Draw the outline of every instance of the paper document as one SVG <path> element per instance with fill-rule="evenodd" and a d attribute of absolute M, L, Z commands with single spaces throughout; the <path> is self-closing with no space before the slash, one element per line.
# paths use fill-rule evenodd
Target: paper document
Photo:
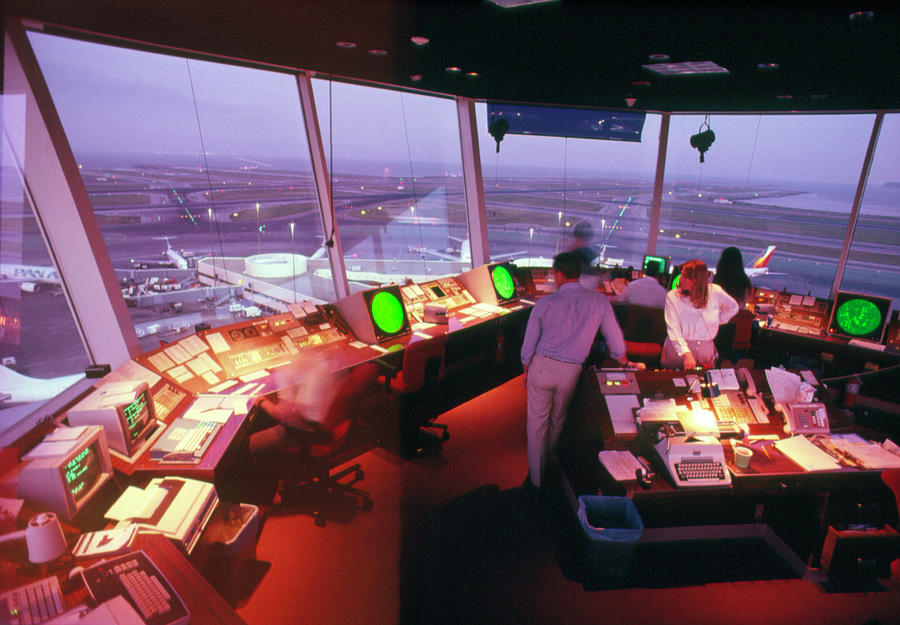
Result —
<path fill-rule="evenodd" d="M 900 468 L 900 457 L 881 446 L 865 440 L 858 436 L 854 438 L 838 436 L 831 436 L 831 443 L 860 467 L 868 469 L 877 469 Z"/>
<path fill-rule="evenodd" d="M 772 393 L 775 402 L 785 404 L 797 401 L 802 380 L 799 375 L 784 370 L 779 368 L 770 368 L 765 371 L 767 382 Z"/>
<path fill-rule="evenodd" d="M 774 443 L 777 449 L 806 471 L 817 471 L 836 470 L 841 468 L 841 464 L 834 458 L 801 435 L 797 435 L 787 439 L 783 439 Z"/>
<path fill-rule="evenodd" d="M 713 369 L 709 370 L 710 377 L 713 382 L 717 384 L 720 390 L 741 390 L 733 367 L 726 369 Z"/>
<path fill-rule="evenodd" d="M 637 427 L 634 418 L 634 409 L 639 407 L 639 402 L 636 395 L 630 395 L 621 394 L 617 395 L 602 395 L 606 401 L 607 407 L 613 427 L 614 433 L 617 435 L 637 434 Z"/>
<path fill-rule="evenodd" d="M 155 486 L 144 489 L 129 485 L 106 513 L 105 518 L 117 522 L 132 518 L 140 518 L 151 515 L 156 508 L 166 495 L 167 490 Z"/>
<path fill-rule="evenodd" d="M 642 467 L 631 451 L 609 450 L 599 451 L 599 459 L 603 465 L 614 479 L 618 481 L 632 480 L 636 479 L 636 470 Z"/>

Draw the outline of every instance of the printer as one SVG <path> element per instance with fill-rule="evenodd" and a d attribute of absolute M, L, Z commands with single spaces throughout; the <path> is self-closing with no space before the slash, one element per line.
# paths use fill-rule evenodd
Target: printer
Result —
<path fill-rule="evenodd" d="M 161 533 L 183 544 L 187 553 L 191 554 L 202 532 L 215 510 L 219 501 L 215 488 L 211 483 L 179 477 L 153 478 L 144 489 L 129 486 L 107 512 L 106 518 L 118 522 L 117 527 L 136 525 L 139 531 Z"/>

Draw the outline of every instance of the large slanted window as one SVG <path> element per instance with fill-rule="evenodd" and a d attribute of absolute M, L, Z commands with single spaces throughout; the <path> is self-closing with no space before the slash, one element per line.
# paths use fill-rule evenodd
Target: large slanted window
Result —
<path fill-rule="evenodd" d="M 2 96 L 2 145 L 0 151 L 0 271 L 2 278 L 0 285 L 0 391 L 0 435 L 30 413 L 39 403 L 50 399 L 81 378 L 89 361 L 62 289 L 51 251 L 47 247 L 28 191 L 23 184 L 24 118 L 25 96 Z"/>
<path fill-rule="evenodd" d="M 214 326 L 233 322 L 241 310 L 279 310 L 295 299 L 333 300 L 333 281 L 316 278 L 308 260 L 317 255 L 324 239 L 295 75 L 124 48 L 29 31 L 29 37 L 77 162 L 144 349 L 193 331 L 198 322 Z M 246 257 L 266 255 L 261 262 L 246 261 Z"/>
<path fill-rule="evenodd" d="M 841 290 L 893 298 L 893 309 L 900 309 L 900 114 L 894 113 L 885 115 L 856 226 L 848 260 L 841 282 Z"/>
<path fill-rule="evenodd" d="M 372 87 L 314 79 L 313 84 L 317 114 L 330 175 L 334 205 L 351 292 L 389 282 L 420 281 L 460 272 L 469 266 L 460 260 L 462 243 L 467 237 L 466 214 L 456 106 L 454 100 Z"/>
<path fill-rule="evenodd" d="M 659 239 L 657 252 L 671 256 L 675 264 L 697 257 L 714 268 L 723 247 L 738 246 L 747 265 L 771 245 L 777 248 L 764 270 L 750 272 L 753 285 L 829 298 L 848 223 L 853 199 L 875 115 L 868 114 L 824 115 L 712 115 L 708 122 L 716 137 L 701 164 L 698 151 L 690 144 L 690 137 L 705 129 L 703 116 L 685 115 L 671 117 Z"/>
<path fill-rule="evenodd" d="M 574 228 L 589 226 L 592 234 L 589 244 L 605 263 L 639 266 L 646 252 L 660 120 L 660 115 L 646 115 L 640 142 L 512 134 L 507 134 L 498 145 L 489 131 L 486 104 L 478 104 L 476 108 L 490 251 L 492 258 L 531 259 L 531 262 L 548 264 L 556 253 L 567 250 L 574 244 Z"/>

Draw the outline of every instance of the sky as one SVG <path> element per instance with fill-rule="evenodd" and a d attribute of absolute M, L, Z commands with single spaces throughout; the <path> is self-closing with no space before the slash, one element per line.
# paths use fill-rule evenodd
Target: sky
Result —
<path fill-rule="evenodd" d="M 259 159 L 308 159 L 296 80 L 290 74 L 226 65 L 78 41 L 31 31 L 29 35 L 75 152 L 132 152 L 217 153 Z M 730 179 L 742 183 L 781 180 L 856 184 L 875 117 L 872 113 L 833 115 L 710 115 L 709 126 L 717 136 L 701 166 L 698 152 L 689 145 L 690 136 L 701 129 L 703 115 L 672 115 L 668 147 L 667 180 Z M 459 141 L 454 100 L 314 79 L 314 92 L 326 152 L 359 161 L 459 163 Z M 584 171 L 651 176 L 656 164 L 660 115 L 648 114 L 641 143 L 506 135 L 498 156 L 493 138 L 488 134 L 484 103 L 477 104 L 483 168 L 486 173 L 517 167 L 543 168 L 551 175 Z M 869 184 L 900 181 L 900 112 L 886 116 Z"/>

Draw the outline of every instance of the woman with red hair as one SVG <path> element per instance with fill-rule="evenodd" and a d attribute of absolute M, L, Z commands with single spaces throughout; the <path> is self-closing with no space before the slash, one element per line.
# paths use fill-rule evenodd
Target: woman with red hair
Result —
<path fill-rule="evenodd" d="M 709 270 L 702 260 L 691 260 L 682 265 L 679 286 L 667 294 L 665 302 L 665 318 L 667 326 L 667 337 L 663 349 L 661 363 L 664 368 L 689 370 L 697 367 L 714 368 L 717 355 L 713 341 L 720 325 L 728 322 L 739 310 L 739 304 L 719 286 L 709 282 Z"/>

